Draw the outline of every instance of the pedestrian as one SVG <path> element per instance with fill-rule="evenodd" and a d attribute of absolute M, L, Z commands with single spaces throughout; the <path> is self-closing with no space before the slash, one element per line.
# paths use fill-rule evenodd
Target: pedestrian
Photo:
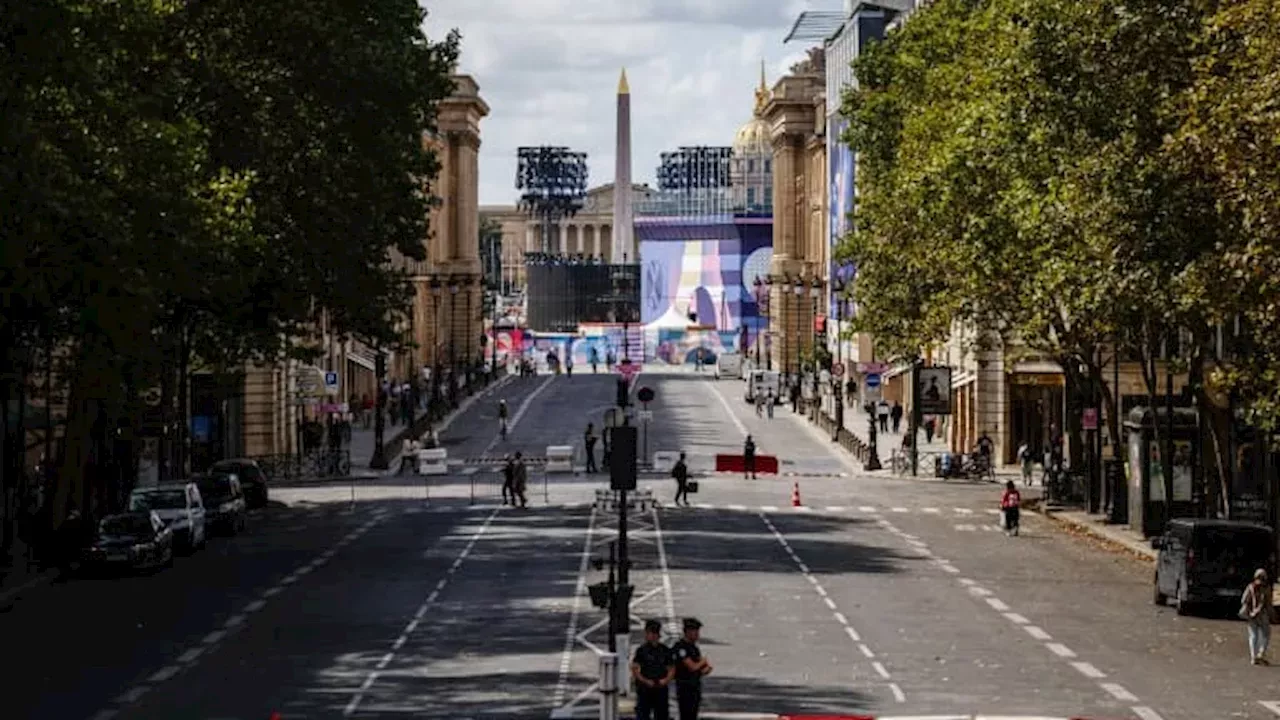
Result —
<path fill-rule="evenodd" d="M 930 416 L 924 420 L 924 427 L 927 443 L 932 443 L 936 430 L 936 417 Z"/>
<path fill-rule="evenodd" d="M 672 652 L 660 641 L 661 623 L 656 620 L 647 620 L 644 628 L 645 642 L 636 648 L 631 665 L 631 674 L 635 681 L 636 695 L 635 720 L 669 720 L 669 685 L 675 677 L 676 669 Z"/>
<path fill-rule="evenodd" d="M 903 407 L 899 401 L 895 400 L 890 411 L 890 416 L 892 424 L 892 432 L 897 433 L 899 432 L 904 413 Z"/>
<path fill-rule="evenodd" d="M 1267 656 L 1270 638 L 1272 617 L 1272 593 L 1266 570 L 1260 568 L 1255 571 L 1253 580 L 1246 588 L 1242 596 L 1239 617 L 1247 622 L 1249 647 L 1252 665 L 1270 665 Z"/>
<path fill-rule="evenodd" d="M 598 438 L 595 432 L 593 423 L 589 423 L 584 434 L 584 445 L 586 457 L 586 473 L 595 473 L 599 471 L 595 460 L 595 448 Z"/>
<path fill-rule="evenodd" d="M 510 504 L 514 505 L 515 501 L 515 462 L 514 457 L 510 454 L 506 454 L 503 470 L 503 477 L 502 494 L 504 506 Z"/>
<path fill-rule="evenodd" d="M 508 429 L 508 407 L 505 399 L 500 399 L 498 406 L 498 412 L 500 436 L 504 439 L 507 437 Z"/>
<path fill-rule="evenodd" d="M 759 388 L 756 388 L 754 400 L 754 407 L 757 417 L 763 417 L 763 412 L 765 399 L 765 395 L 761 392 Z"/>
<path fill-rule="evenodd" d="M 756 479 L 756 466 L 755 462 L 756 446 L 751 435 L 748 435 L 745 440 L 743 453 L 744 467 L 744 478 Z"/>
<path fill-rule="evenodd" d="M 677 491 L 674 501 L 675 506 L 682 505 L 681 500 L 683 497 L 685 507 L 689 505 L 688 495 L 689 491 L 688 486 L 688 470 L 686 462 L 686 452 L 681 452 L 678 460 L 672 468 L 671 474 L 677 483 Z"/>
<path fill-rule="evenodd" d="M 1018 449 L 1017 455 L 1021 468 L 1023 481 L 1025 486 L 1030 487 L 1032 483 L 1033 455 L 1032 451 L 1028 442 L 1023 442 Z"/>
<path fill-rule="evenodd" d="M 1000 501 L 1000 506 L 1004 519 L 1004 528 L 1006 535 L 1019 535 L 1020 509 L 1020 494 L 1012 480 L 1006 482 L 1005 490 Z"/>
<path fill-rule="evenodd" d="M 702 654 L 697 644 L 700 637 L 701 621 L 691 617 L 683 620 L 684 637 L 673 645 L 672 650 L 675 662 L 675 676 L 677 700 L 680 720 L 697 720 L 701 702 L 702 690 L 702 677 L 710 673 L 713 669 L 708 660 Z"/>
<path fill-rule="evenodd" d="M 527 484 L 527 467 L 522 457 L 522 452 L 516 452 L 513 476 L 513 498 L 512 502 L 514 506 L 516 496 L 519 499 L 521 508 L 527 508 L 527 498 L 526 494 Z"/>
<path fill-rule="evenodd" d="M 773 390 L 769 388 L 766 399 L 765 404 L 768 419 L 773 419 L 776 400 Z"/>
<path fill-rule="evenodd" d="M 880 431 L 886 434 L 889 430 L 890 407 L 887 401 L 881 400 L 878 404 L 877 408 L 878 412 L 877 413 L 879 421 Z"/>

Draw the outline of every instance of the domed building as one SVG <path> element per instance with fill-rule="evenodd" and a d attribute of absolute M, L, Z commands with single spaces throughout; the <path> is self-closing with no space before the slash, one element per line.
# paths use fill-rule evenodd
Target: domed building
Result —
<path fill-rule="evenodd" d="M 733 152 L 730 173 L 734 209 L 751 213 L 770 214 L 772 205 L 772 155 L 771 128 L 763 118 L 763 111 L 769 98 L 764 66 L 762 62 L 760 84 L 755 93 L 755 103 L 752 118 L 736 132 L 732 147 Z"/>

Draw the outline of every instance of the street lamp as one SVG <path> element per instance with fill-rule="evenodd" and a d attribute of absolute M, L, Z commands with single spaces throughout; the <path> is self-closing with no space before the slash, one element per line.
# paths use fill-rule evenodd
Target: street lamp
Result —
<path fill-rule="evenodd" d="M 450 328 L 449 337 L 449 349 L 450 373 L 448 393 L 451 406 L 457 408 L 457 384 L 456 380 L 457 372 L 456 345 L 455 341 L 456 329 L 456 298 L 460 288 L 458 279 L 451 275 L 448 280 L 450 296 L 449 324 Z"/>
<path fill-rule="evenodd" d="M 442 284 L 439 275 L 432 275 L 429 280 L 429 284 L 432 297 L 432 310 L 434 330 L 432 348 L 432 365 L 431 412 L 435 418 L 439 420 L 440 405 L 441 401 L 440 382 L 442 367 L 440 360 L 441 336 L 442 336 L 439 310 Z"/>
<path fill-rule="evenodd" d="M 846 279 L 838 273 L 832 278 L 832 307 L 835 323 L 835 331 L 836 351 L 832 377 L 832 388 L 834 399 L 835 429 L 833 433 L 833 440 L 838 440 L 840 432 L 843 428 L 843 419 L 844 409 L 841 382 L 843 375 L 843 362 L 842 353 L 843 337 L 841 324 L 843 313 L 843 306 L 845 302 L 844 294 L 848 285 Z M 834 370 L 837 366 L 842 370 L 838 375 Z"/>
<path fill-rule="evenodd" d="M 794 294 L 798 303 L 804 296 L 807 289 L 807 285 L 801 276 L 796 276 L 792 282 L 792 286 Z M 801 357 L 803 348 L 803 343 L 797 343 L 797 370 L 802 378 L 805 367 Z"/>
<path fill-rule="evenodd" d="M 386 358 L 380 346 L 374 346 L 377 401 L 376 406 L 374 448 L 369 467 L 374 470 L 384 470 L 389 469 L 389 460 L 383 450 L 385 430 L 385 414 L 387 395 L 383 387 L 386 374 Z"/>

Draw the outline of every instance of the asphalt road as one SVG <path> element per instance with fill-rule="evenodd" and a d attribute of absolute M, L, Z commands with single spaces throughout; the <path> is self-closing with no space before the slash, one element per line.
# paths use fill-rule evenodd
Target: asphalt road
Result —
<path fill-rule="evenodd" d="M 740 382 L 676 373 L 642 375 L 638 384 L 656 390 L 648 450 L 685 450 L 702 485 L 693 507 L 646 510 L 630 517 L 634 622 L 694 615 L 704 620 L 703 649 L 717 669 L 706 681 L 707 713 L 869 713 L 882 716 L 973 714 L 1173 720 L 1280 718 L 1280 678 L 1274 669 L 1248 666 L 1242 623 L 1226 617 L 1180 617 L 1151 603 L 1149 565 L 1063 532 L 1052 521 L 1027 516 L 1021 538 L 1007 538 L 995 528 L 996 486 L 861 474 L 827 439 L 782 408 L 769 421 L 742 403 Z M 75 579 L 30 590 L 0 621 L 6 665 L 2 683 L 6 718 L 249 720 L 352 717 L 547 718 L 556 707 L 591 717 L 597 649 L 607 645 L 601 614 L 584 595 L 585 585 L 605 579 L 589 559 L 608 557 L 614 519 L 588 505 L 605 476 L 547 476 L 535 475 L 528 510 L 502 508 L 488 470 L 465 460 L 517 450 L 541 457 L 549 444 L 579 444 L 586 421 L 597 421 L 614 397 L 610 377 L 515 378 L 458 416 L 443 436 L 451 457 L 464 462 L 447 475 L 425 479 L 408 476 L 275 488 L 273 506 L 253 517 L 247 530 L 157 573 L 113 579 Z M 710 473 L 715 452 L 737 452 L 747 432 L 793 476 L 752 480 Z M 505 397 L 514 417 L 508 440 L 497 439 L 496 397 Z M 663 501 L 675 491 L 671 479 L 643 481 Z M 804 507 L 791 508 L 792 483 L 798 484 Z"/>

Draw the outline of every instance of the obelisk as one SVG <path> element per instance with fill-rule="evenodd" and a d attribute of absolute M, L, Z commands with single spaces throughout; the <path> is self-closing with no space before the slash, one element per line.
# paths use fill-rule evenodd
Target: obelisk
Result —
<path fill-rule="evenodd" d="M 629 88 L 624 67 L 621 73 L 617 93 L 616 150 L 613 208 L 613 227 L 610 263 L 634 263 L 638 261 L 634 247 L 632 194 L 630 100 Z"/>

